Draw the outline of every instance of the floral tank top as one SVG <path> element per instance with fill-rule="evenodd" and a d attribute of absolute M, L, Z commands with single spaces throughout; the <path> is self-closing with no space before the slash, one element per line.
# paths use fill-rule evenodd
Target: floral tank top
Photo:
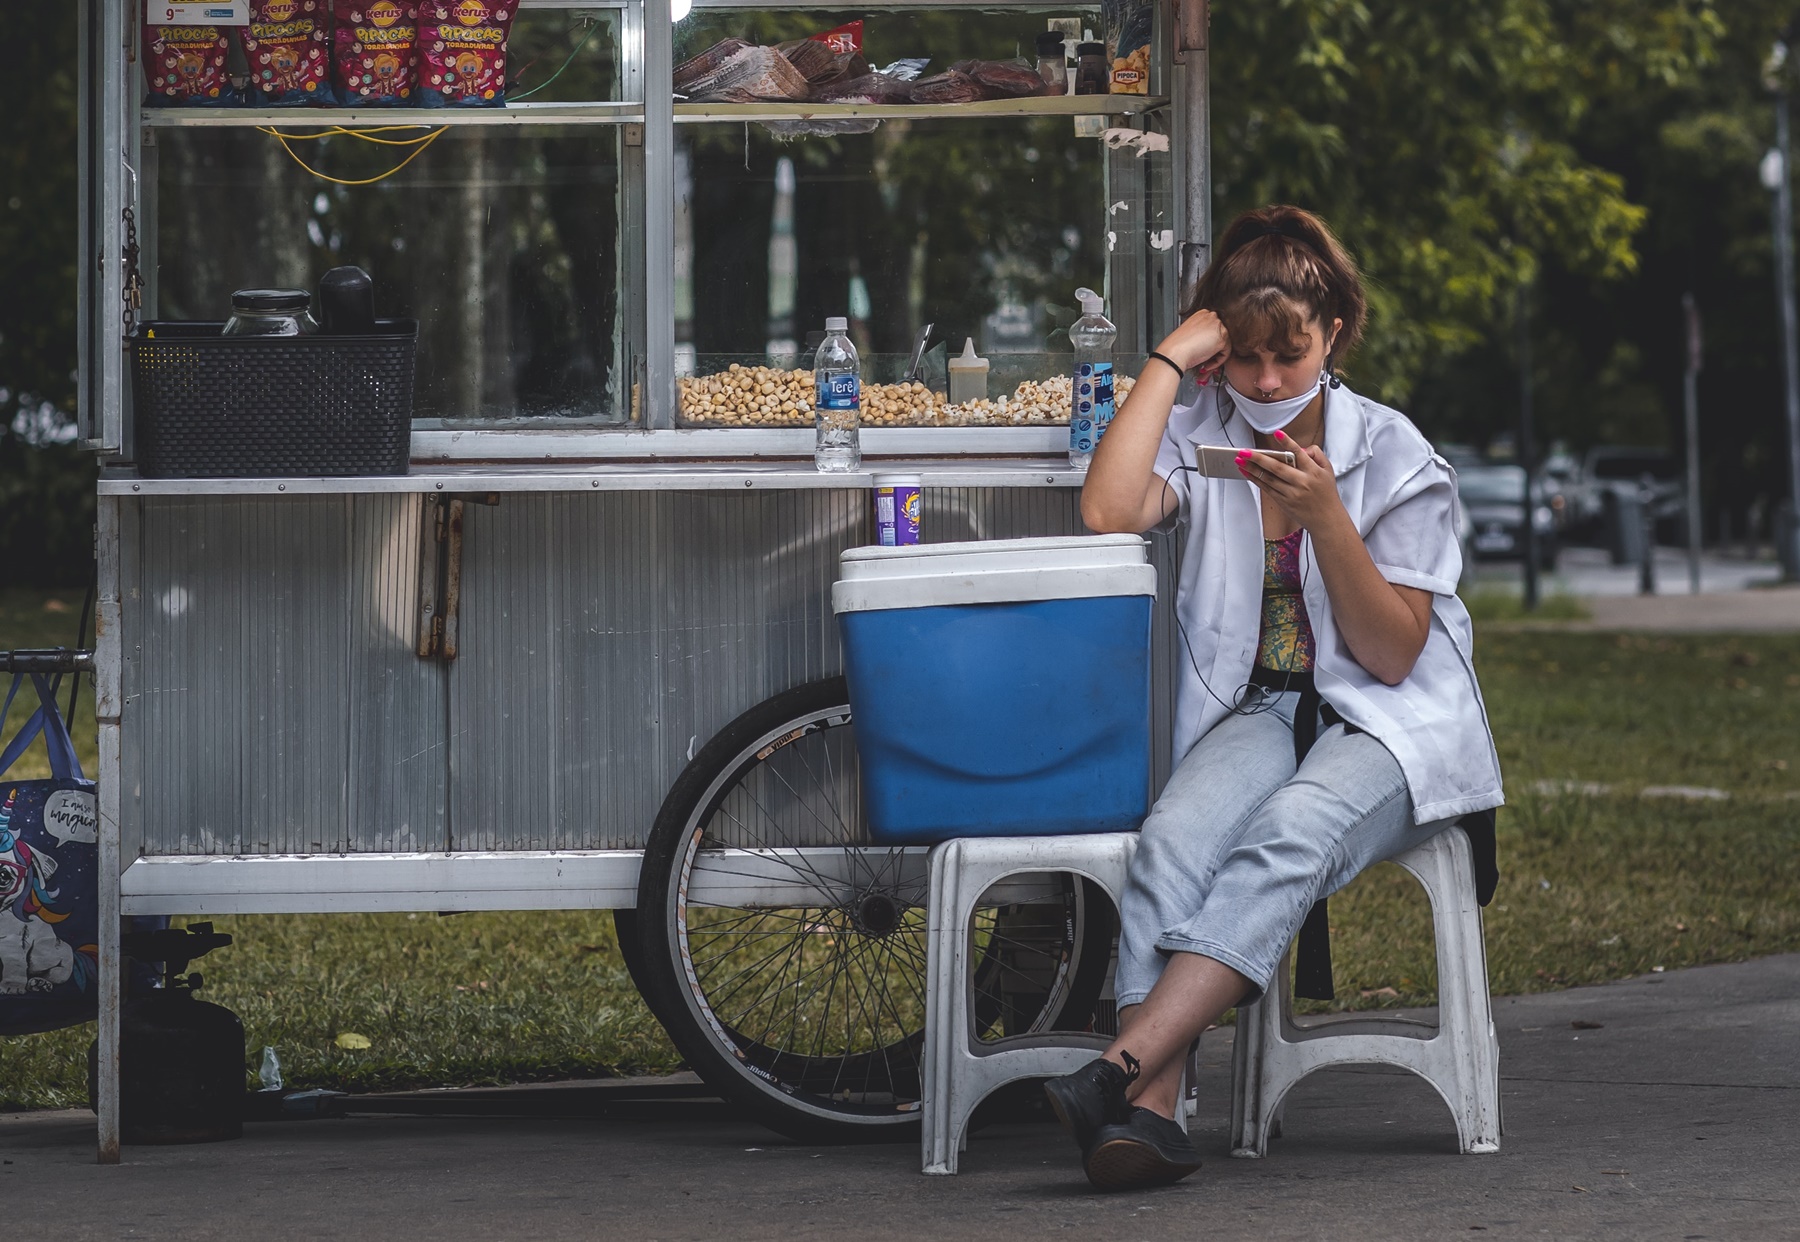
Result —
<path fill-rule="evenodd" d="M 1265 540 L 1265 569 L 1262 602 L 1262 617 L 1257 659 L 1258 666 L 1280 672 L 1308 672 L 1314 665 L 1314 639 L 1303 596 L 1299 557 L 1302 531 L 1298 529 L 1285 538 Z"/>

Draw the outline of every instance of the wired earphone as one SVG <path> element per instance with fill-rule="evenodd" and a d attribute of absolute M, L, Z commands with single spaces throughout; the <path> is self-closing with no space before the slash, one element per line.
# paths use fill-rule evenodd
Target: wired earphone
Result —
<path fill-rule="evenodd" d="M 1178 606 L 1172 613 L 1191 667 L 1207 695 L 1231 714 L 1249 716 L 1272 710 L 1278 695 L 1288 692 L 1294 669 L 1286 669 L 1282 689 L 1276 690 L 1247 681 L 1238 687 L 1230 703 L 1214 691 L 1201 671 Z M 1173 499 L 1176 528 L 1188 521 L 1179 498 L 1175 496 L 1168 477 L 1162 477 L 1164 505 Z M 1153 529 L 1148 533 L 1163 537 L 1171 563 L 1179 568 L 1179 556 L 1172 537 L 1174 530 Z M 1223 433 L 1225 429 L 1224 396 L 1222 387 L 1214 389 L 1215 405 L 1214 419 Z M 1311 567 L 1302 557 L 1301 568 L 1301 589 L 1303 595 Z M 1179 465 L 1173 473 L 1201 473 L 1198 465 Z"/>

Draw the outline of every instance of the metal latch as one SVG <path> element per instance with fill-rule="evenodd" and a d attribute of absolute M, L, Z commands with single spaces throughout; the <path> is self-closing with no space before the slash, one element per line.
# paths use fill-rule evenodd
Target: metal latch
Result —
<path fill-rule="evenodd" d="M 419 629 L 416 650 L 419 658 L 452 661 L 457 657 L 464 511 L 465 502 L 494 506 L 500 502 L 497 494 L 473 497 L 431 495 L 424 498 L 419 581 Z"/>

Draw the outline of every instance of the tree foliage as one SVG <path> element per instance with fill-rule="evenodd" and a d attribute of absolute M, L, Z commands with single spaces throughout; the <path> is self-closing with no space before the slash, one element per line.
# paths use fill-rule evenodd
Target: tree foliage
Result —
<path fill-rule="evenodd" d="M 1321 210 L 1360 256 L 1373 283 L 1373 320 L 1367 345 L 1353 365 L 1356 379 L 1373 392 L 1403 400 L 1430 363 L 1490 339 L 1509 321 L 1513 293 L 1546 265 L 1605 281 L 1633 273 L 1647 209 L 1630 198 L 1621 173 L 1583 157 L 1577 139 L 1597 100 L 1691 77 L 1710 61 L 1722 24 L 1708 1 L 1676 6 L 1654 0 L 1388 0 L 1280 0 L 1217 5 L 1213 27 L 1215 209 L 1222 222 L 1242 208 L 1285 200 Z"/>

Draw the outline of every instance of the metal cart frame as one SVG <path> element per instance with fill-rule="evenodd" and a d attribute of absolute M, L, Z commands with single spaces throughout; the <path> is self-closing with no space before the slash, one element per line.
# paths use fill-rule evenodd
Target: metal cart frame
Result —
<path fill-rule="evenodd" d="M 101 835 L 98 1160 L 118 1162 L 122 915 L 629 908 L 635 903 L 642 832 L 683 760 L 727 719 L 777 690 L 839 668 L 828 594 L 839 549 L 867 539 L 867 474 L 822 477 L 810 465 L 811 430 L 682 430 L 675 423 L 673 160 L 677 122 L 890 112 L 844 105 L 723 108 L 673 103 L 670 0 L 619 0 L 624 101 L 446 112 L 142 110 L 137 47 L 143 0 L 81 0 L 80 434 L 106 461 L 99 486 L 96 687 Z M 636 427 L 415 428 L 410 475 L 354 479 L 149 480 L 133 472 L 123 305 L 128 212 L 144 220 L 156 127 L 269 123 L 285 124 L 628 125 L 625 206 L 642 247 L 627 254 L 622 307 L 641 367 L 642 419 Z M 932 532 L 984 537 L 1077 532 L 1080 474 L 1066 468 L 1064 428 L 864 429 L 865 455 L 923 475 Z M 1182 288 L 1200 276 L 1210 240 L 1206 0 L 1164 0 L 1156 33 L 1166 97 L 1096 96 L 955 107 L 954 115 L 1129 113 L 1168 108 Z M 552 699 L 604 695 L 487 731 L 457 708 L 504 678 Z M 163 754 L 180 754 L 205 777 L 143 793 Z M 420 756 L 419 771 L 356 763 L 369 745 Z M 873 1 L 863 8 L 980 6 L 985 0 Z M 225 702 L 254 703 L 268 728 L 248 731 Z M 744 0 L 699 0 L 707 7 L 819 7 Z M 1158 297 L 1155 326 L 1173 323 L 1175 289 Z M 593 0 L 524 0 L 531 7 L 594 8 Z M 557 711 L 586 725 L 572 738 L 555 728 Z M 224 811 L 206 800 L 234 780 Z M 571 533 L 606 529 L 589 547 Z M 609 761 L 630 779 L 590 770 Z"/>

